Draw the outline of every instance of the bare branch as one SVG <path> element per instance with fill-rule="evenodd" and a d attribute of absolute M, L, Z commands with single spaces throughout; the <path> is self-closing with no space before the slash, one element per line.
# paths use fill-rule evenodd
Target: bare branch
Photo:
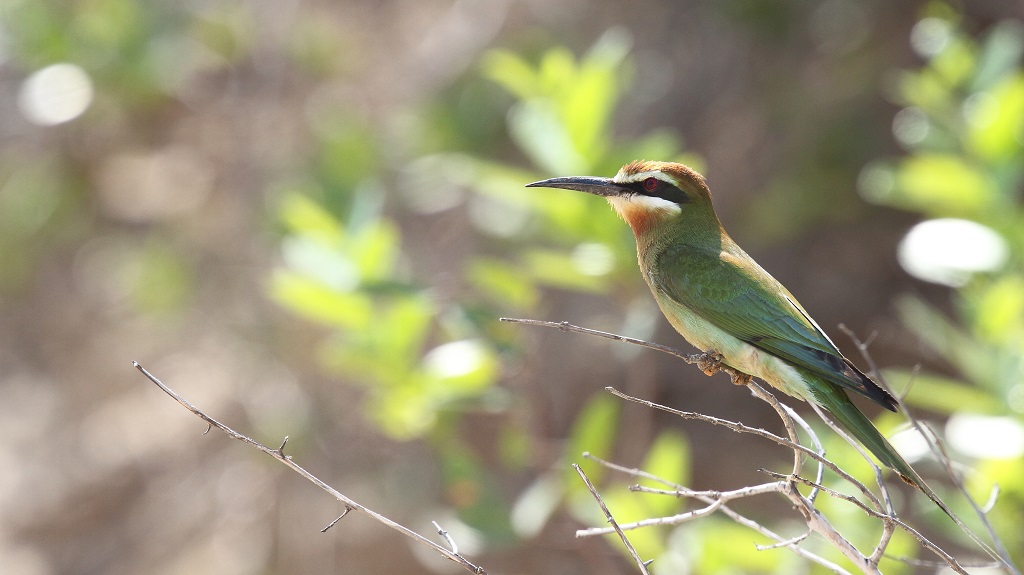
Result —
<path fill-rule="evenodd" d="M 635 560 L 640 571 L 644 575 L 650 575 L 647 567 L 649 563 L 642 560 L 628 539 L 624 532 L 620 527 L 612 515 L 598 492 L 593 484 L 582 469 L 578 464 L 573 464 L 574 468 L 580 476 L 588 489 L 597 502 L 614 532 L 617 533 L 630 554 Z M 579 532 L 576 537 L 580 537 Z"/>
<path fill-rule="evenodd" d="M 710 499 L 711 503 L 705 507 L 676 515 L 663 517 L 646 519 L 630 523 L 617 525 L 623 531 L 644 527 L 661 525 L 666 526 L 677 525 L 694 519 L 712 514 L 728 501 L 769 493 L 778 493 L 780 489 L 779 483 L 770 483 L 756 486 L 750 486 L 731 491 L 722 492 L 694 491 L 681 487 L 671 491 L 667 490 L 659 490 L 637 486 L 631 486 L 630 491 L 668 495 L 677 497 L 698 498 L 702 500 Z M 608 534 L 615 530 L 611 528 L 591 528 L 577 530 L 576 537 L 583 537 Z"/>
<path fill-rule="evenodd" d="M 450 547 L 452 552 L 456 555 L 459 555 L 458 551 L 458 547 L 453 539 L 448 532 L 441 527 L 436 521 L 431 521 L 436 530 L 439 535 L 443 537 Z"/>
<path fill-rule="evenodd" d="M 950 482 L 954 485 L 970 506 L 984 527 L 992 543 L 991 547 L 957 516 L 949 509 L 943 509 L 964 532 L 990 556 L 1003 564 L 1007 571 L 1015 575 L 1021 575 L 1021 571 L 1015 566 L 999 536 L 989 521 L 986 513 L 970 495 L 960 477 L 953 468 L 952 460 L 944 450 L 934 434 L 925 432 L 926 427 L 911 413 L 904 402 L 900 402 L 900 412 L 926 441 L 930 451 L 942 465 Z M 878 368 L 868 350 L 871 338 L 862 342 L 853 331 L 841 323 L 838 327 L 853 341 L 861 355 L 868 364 L 877 382 L 888 392 L 890 388 L 884 377 Z"/>
<path fill-rule="evenodd" d="M 672 355 L 684 361 L 689 364 L 698 365 L 708 361 L 708 353 L 687 354 L 675 348 L 639 339 L 582 327 L 566 322 L 552 322 L 540 320 L 502 317 L 498 321 L 512 323 L 554 328 L 567 332 L 572 332 L 595 336 L 640 346 Z M 749 376 L 727 366 L 719 365 L 714 369 L 729 374 L 734 380 L 748 378 Z"/>
<path fill-rule="evenodd" d="M 321 530 L 321 533 L 325 533 L 336 524 L 351 512 L 353 508 L 347 505 L 346 505 L 343 513 L 329 524 Z"/>
<path fill-rule="evenodd" d="M 758 551 L 765 551 L 798 544 L 807 538 L 811 532 L 809 531 L 788 540 L 778 542 L 770 545 L 757 545 L 755 546 Z"/>
<path fill-rule="evenodd" d="M 447 549 L 404 526 L 364 506 L 344 495 L 310 473 L 294 462 L 290 456 L 284 455 L 283 451 L 287 437 L 278 449 L 272 449 L 236 431 L 207 415 L 168 387 L 144 368 L 137 362 L 133 362 L 133 366 L 152 382 L 181 405 L 206 422 L 209 426 L 217 428 L 229 436 L 253 447 L 277 460 L 345 504 L 347 510 L 327 528 L 331 527 L 352 509 L 363 513 L 383 524 L 428 547 L 472 573 L 479 575 L 486 575 L 484 568 L 473 564 L 455 551 Z"/>
<path fill-rule="evenodd" d="M 737 512 L 724 503 L 717 510 L 731 519 L 738 524 L 742 525 L 772 540 L 789 549 L 802 558 L 822 566 L 839 575 L 853 575 L 838 565 L 822 557 L 799 546 L 800 539 L 786 538 L 774 532 L 763 525 Z M 627 468 L 607 461 L 589 454 L 584 454 L 584 457 L 612 470 L 681 489 L 686 488 L 636 468 Z M 710 504 L 715 501 L 710 497 L 696 495 L 694 498 Z"/>
<path fill-rule="evenodd" d="M 779 482 L 747 489 L 748 494 L 777 492 L 787 497 L 801 514 L 810 530 L 821 535 L 864 573 L 878 573 L 878 563 L 898 527 L 916 538 L 923 547 L 933 552 L 953 571 L 962 575 L 967 574 L 957 560 L 896 516 L 881 471 L 863 448 L 833 423 L 829 417 L 815 407 L 822 419 L 850 443 L 872 466 L 882 495 L 881 500 L 866 486 L 826 458 L 820 443 L 810 427 L 790 409 L 761 387 L 751 382 L 750 377 L 717 363 L 720 356 L 711 351 L 689 355 L 667 346 L 576 326 L 567 322 L 552 322 L 502 318 L 502 321 L 557 328 L 564 331 L 588 334 L 642 346 L 675 356 L 699 367 L 709 375 L 720 370 L 730 374 L 734 383 L 747 385 L 753 394 L 771 405 L 779 415 L 787 431 L 788 439 L 758 428 L 698 413 L 681 411 L 628 395 L 609 387 L 608 391 L 621 398 L 688 419 L 694 419 L 726 427 L 736 432 L 757 435 L 794 451 L 794 469 L 790 475 L 772 474 L 781 478 Z M 846 573 L 840 568 L 798 546 L 805 537 L 787 539 L 738 514 L 726 505 L 725 493 L 693 491 L 635 469 L 626 469 L 584 454 L 603 465 L 671 486 L 672 491 L 635 487 L 634 490 L 691 498 L 704 501 L 707 507 L 670 517 L 654 518 L 615 528 L 619 529 L 661 524 L 675 524 L 719 511 L 738 522 L 775 540 L 777 544 L 836 572 Z M 813 497 L 820 492 L 854 503 L 871 516 L 881 520 L 883 530 L 878 544 L 869 557 L 862 554 L 832 526 L 814 506 Z M 871 504 L 822 486 L 822 473 L 825 466 L 858 489 Z M 817 480 L 813 481 L 800 477 L 801 454 L 814 459 L 818 464 Z M 814 441 L 817 450 L 812 450 L 800 444 L 794 425 L 800 425 Z M 954 517 L 955 521 L 985 550 L 991 549 Z M 578 536 L 607 533 L 607 529 L 598 528 L 578 531 Z M 800 484 L 812 487 L 811 497 L 804 497 L 797 488 Z M 1008 558 L 999 558 L 1012 573 L 1020 575 L 1009 563 Z M 731 497 L 738 498 L 745 490 L 736 490 Z M 866 354 L 866 344 L 857 343 Z M 871 361 L 873 371 L 878 372 Z"/>
<path fill-rule="evenodd" d="M 874 494 L 865 486 L 836 464 L 811 449 L 762 429 L 750 427 L 744 424 L 698 413 L 682 411 L 623 393 L 611 387 L 606 387 L 607 391 L 623 399 L 673 414 L 685 419 L 694 419 L 729 428 L 736 432 L 756 435 L 772 441 L 790 449 L 801 452 L 813 458 L 859 489 L 878 509 L 882 509 L 882 504 Z"/>

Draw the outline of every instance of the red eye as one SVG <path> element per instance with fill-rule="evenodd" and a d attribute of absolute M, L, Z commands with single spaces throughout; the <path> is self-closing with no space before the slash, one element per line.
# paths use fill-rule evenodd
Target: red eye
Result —
<path fill-rule="evenodd" d="M 652 191 L 656 189 L 659 181 L 655 177 L 650 177 L 645 179 L 643 183 L 644 189 L 648 191 Z"/>

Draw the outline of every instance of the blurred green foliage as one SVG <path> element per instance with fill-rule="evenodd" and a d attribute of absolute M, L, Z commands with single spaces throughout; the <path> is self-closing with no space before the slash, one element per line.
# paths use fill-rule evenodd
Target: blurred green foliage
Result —
<path fill-rule="evenodd" d="M 73 62 L 87 71 L 96 91 L 88 113 L 57 129 L 11 123 L 0 162 L 0 300 L 18 307 L 17 292 L 60 283 L 59 297 L 82 296 L 81 308 L 44 303 L 57 314 L 17 334 L 29 339 L 48 326 L 91 332 L 78 357 L 50 340 L 27 365 L 51 356 L 72 365 L 118 338 L 97 330 L 140 332 L 139 317 L 160 322 L 201 307 L 205 287 L 226 277 L 209 277 L 210 249 L 220 217 L 253 218 L 234 192 L 279 177 L 267 190 L 279 238 L 280 262 L 267 282 L 267 293 L 285 308 L 322 328 L 314 355 L 326 370 L 361 390 L 366 420 L 391 439 L 423 441 L 437 456 L 436 474 L 446 499 L 492 548 L 541 536 L 549 521 L 564 510 L 590 526 L 605 521 L 569 464 L 577 461 L 599 485 L 611 510 L 623 522 L 677 513 L 681 506 L 673 497 L 628 492 L 625 480 L 580 457 L 584 450 L 607 460 L 616 457 L 625 424 L 620 403 L 595 388 L 563 437 L 536 438 L 511 411 L 526 403 L 497 384 L 522 362 L 519 330 L 495 324 L 498 315 L 543 312 L 553 290 L 599 294 L 620 304 L 622 332 L 648 336 L 659 315 L 636 276 L 631 233 L 602 202 L 569 191 L 522 189 L 526 182 L 560 175 L 609 175 L 632 159 L 679 160 L 701 169 L 701 159 L 685 154 L 679 135 L 661 129 L 629 140 L 613 133 L 614 119 L 633 72 L 631 39 L 622 29 L 611 29 L 579 57 L 561 45 L 533 51 L 491 50 L 467 75 L 439 89 L 422 108 L 389 110 L 389 125 L 380 125 L 327 96 L 367 55 L 329 16 L 314 11 L 252 9 L 244 3 L 161 4 L 124 0 L 15 0 L 1 8 L 0 55 L 14 87 L 33 71 L 56 62 Z M 1010 20 L 994 26 L 979 42 L 959 30 L 956 11 L 936 3 L 915 30 L 915 44 L 928 61 L 920 70 L 903 72 L 892 84 L 892 97 L 903 106 L 895 131 L 909 154 L 866 167 L 862 183 L 866 198 L 936 218 L 967 218 L 993 229 L 1010 247 L 1010 262 L 959 287 L 952 317 L 917 298 L 901 303 L 903 318 L 950 366 L 918 375 L 909 400 L 941 414 L 966 411 L 1020 422 L 1024 407 L 1024 272 L 1024 219 L 1020 205 L 1024 150 L 1024 84 L 1021 25 Z M 653 528 L 631 532 L 631 540 L 659 573 L 792 572 L 808 569 L 786 551 L 760 552 L 750 542 L 766 543 L 748 530 L 718 517 L 677 528 Z M 172 210 L 135 217 L 132 194 L 109 197 L 102 173 L 110 169 L 133 185 L 127 166 L 158 180 L 167 175 L 148 160 L 168 144 L 190 149 L 216 167 L 223 194 L 183 215 Z M 416 247 L 398 223 L 459 208 L 476 231 L 472 247 L 445 268 L 458 274 L 451 292 L 425 282 L 414 272 Z M 829 205 L 835 198 L 790 176 L 751 201 L 763 229 L 780 238 L 826 212 L 792 207 Z M 981 457 L 973 490 L 984 495 L 991 479 L 1003 485 L 1003 496 L 992 517 L 1014 551 L 1024 548 L 1019 509 L 1024 508 L 1024 461 Z M 783 45 L 806 7 L 762 0 L 720 3 L 724 15 L 745 22 L 754 35 Z M 668 430 L 653 436 L 645 452 L 628 454 L 640 468 L 685 485 L 695 474 L 688 437 Z M 240 126 L 266 121 L 275 106 L 301 108 L 287 128 L 309 132 L 291 143 L 288 129 L 251 149 Z M 850 141 L 833 128 L 794 171 L 805 173 L 840 156 L 849 162 Z M 875 536 L 875 523 L 848 505 L 827 509 L 860 542 Z M 63 542 L 69 532 L 25 522 L 18 534 Z M 501 423 L 495 434 L 481 433 L 469 418 L 478 413 Z M 912 555 L 918 546 L 900 535 L 890 549 L 897 555 Z M 94 494 L 94 469 L 77 475 Z M 279 15 L 288 22 L 278 28 L 257 23 Z M 791 100 L 792 81 L 780 75 L 787 88 L 777 100 Z M 899 420 L 886 415 L 879 424 L 890 432 Z M 124 324 L 104 323 L 104 315 L 123 316 Z M 187 174 L 201 161 L 173 165 Z M 112 163 L 123 154 L 145 162 Z M 886 572 L 910 569 L 895 561 Z"/>
<path fill-rule="evenodd" d="M 457 422 L 468 409 L 507 409 L 512 403 L 497 389 L 499 357 L 516 350 L 515 338 L 488 326 L 501 314 L 537 311 L 545 286 L 580 292 L 614 292 L 652 315 L 657 313 L 631 280 L 636 257 L 629 232 L 603 204 L 574 193 L 523 189 L 523 184 L 557 174 L 612 174 L 625 162 L 643 157 L 676 160 L 700 167 L 700 159 L 683 154 L 678 137 L 662 131 L 625 143 L 611 133 L 612 117 L 630 71 L 630 38 L 613 28 L 579 59 L 563 47 L 550 48 L 533 59 L 502 49 L 486 53 L 479 72 L 513 98 L 509 103 L 469 80 L 460 103 L 486 116 L 505 115 L 510 142 L 525 162 L 504 162 L 501 147 L 477 142 L 492 130 L 435 110 L 420 127 L 419 154 L 389 162 L 373 134 L 343 117 L 326 124 L 314 186 L 282 195 L 281 207 L 283 267 L 274 275 L 270 290 L 280 303 L 332 330 L 321 351 L 322 364 L 367 386 L 366 412 L 381 430 L 396 439 L 428 438 L 441 458 L 445 488 L 462 519 L 497 543 L 536 535 L 563 504 L 584 523 L 599 524 L 602 517 L 568 462 L 579 462 L 582 451 L 605 459 L 613 454 L 621 424 L 618 403 L 599 393 L 579 412 L 565 445 L 562 467 L 542 473 L 511 502 L 497 490 L 494 474 L 459 436 Z M 992 127 L 1021 120 L 1019 77 L 1013 26 L 997 26 L 980 49 L 947 22 L 949 39 L 920 72 L 905 72 L 897 83 L 899 100 L 911 110 L 902 120 L 911 140 L 906 158 L 873 164 L 864 169 L 861 188 L 869 199 L 939 217 L 972 218 L 1020 241 L 1013 201 L 1022 166 L 1020 130 Z M 908 300 L 902 308 L 909 325 L 991 394 L 983 398 L 953 379 L 930 373 L 920 375 L 910 402 L 935 409 L 971 406 L 987 413 L 1003 413 L 1020 367 L 1020 321 L 996 321 L 991 310 L 1024 312 L 1019 274 L 1006 272 L 976 279 L 961 291 L 966 328 L 957 327 L 920 300 Z M 394 222 L 381 210 L 381 194 L 394 179 L 402 183 L 405 208 L 424 213 L 464 204 L 471 222 L 503 254 L 472 253 L 461 264 L 469 295 L 459 302 L 438 302 L 427 288 L 416 285 L 401 263 L 406 251 Z M 644 529 L 630 536 L 643 557 L 663 557 L 664 573 L 683 565 L 706 572 L 734 569 L 780 573 L 792 567 L 784 554 L 759 552 L 751 545 L 741 556 L 733 543 L 717 551 L 712 543 L 732 540 L 744 528 L 715 520 L 687 526 L 686 536 L 701 542 L 697 559 L 682 559 L 676 547 L 682 529 Z M 630 493 L 602 467 L 581 461 L 621 523 L 675 513 L 679 503 L 668 497 Z M 667 479 L 687 483 L 690 466 L 686 437 L 667 431 L 656 438 L 641 467 Z M 525 430 L 507 425 L 496 448 L 509 470 L 529 459 L 530 443 Z M 877 526 L 838 503 L 824 502 L 823 508 L 840 515 L 854 539 L 869 545 Z M 909 556 L 915 552 L 913 541 L 897 538 L 893 548 Z M 898 418 L 882 417 L 880 427 L 891 432 L 899 423 Z M 870 467 L 853 463 L 853 472 L 870 478 Z M 965 114 L 995 118 L 987 122 L 969 121 Z M 908 566 L 894 562 L 892 572 L 905 572 Z M 387 165 L 403 165 L 397 174 L 388 172 Z M 812 544 L 829 557 L 828 546 Z"/>
<path fill-rule="evenodd" d="M 975 272 L 954 292 L 953 320 L 946 313 L 918 296 L 905 296 L 897 306 L 906 325 L 952 369 L 952 373 L 886 371 L 891 382 L 913 382 L 906 399 L 910 404 L 943 414 L 978 415 L 969 426 L 947 427 L 947 444 L 954 448 L 957 458 L 968 458 L 979 473 L 966 476 L 973 495 L 984 502 L 994 481 L 1002 487 L 1000 499 L 990 516 L 1017 561 L 1024 560 L 1024 533 L 1009 526 L 1019 524 L 1024 503 L 1024 459 L 1018 451 L 999 458 L 988 455 L 990 446 L 1012 445 L 1024 436 L 1024 210 L 1021 202 L 1024 185 L 1024 25 L 1014 19 L 996 23 L 977 41 L 961 30 L 957 13 L 946 5 L 935 2 L 914 29 L 913 44 L 926 61 L 921 69 L 901 72 L 893 84 L 892 99 L 904 107 L 894 120 L 893 133 L 908 152 L 902 159 L 880 161 L 864 169 L 860 189 L 868 199 L 919 213 L 928 219 L 951 218 L 973 221 L 995 232 L 1008 249 L 1007 261 L 994 269 Z M 1010 421 L 1017 423 L 1009 428 L 995 426 Z"/>
<path fill-rule="evenodd" d="M 613 173 L 627 161 L 641 157 L 681 159 L 678 139 L 664 132 L 621 144 L 611 133 L 611 119 L 623 88 L 630 43 L 622 30 L 611 30 L 579 60 L 563 47 L 547 49 L 536 64 L 506 50 L 491 51 L 481 60 L 481 74 L 512 94 L 507 133 L 536 171 L 467 153 L 439 152 L 408 158 L 399 174 L 387 172 L 379 140 L 344 117 L 330 118 L 319 128 L 322 141 L 312 183 L 286 186 L 279 196 L 282 265 L 271 278 L 270 293 L 282 305 L 331 329 L 318 354 L 324 367 L 366 386 L 365 412 L 380 430 L 395 439 L 428 438 L 441 458 L 445 488 L 462 519 L 497 543 L 507 540 L 513 527 L 520 538 L 535 535 L 566 498 L 578 503 L 569 507 L 590 520 L 596 510 L 588 492 L 568 464 L 586 451 L 603 458 L 613 453 L 619 428 L 618 402 L 599 392 L 579 414 L 564 451 L 564 467 L 543 475 L 513 503 L 498 495 L 492 473 L 459 438 L 457 421 L 466 410 L 508 408 L 509 402 L 497 386 L 500 353 L 514 348 L 514 341 L 488 330 L 502 313 L 536 310 L 542 285 L 577 291 L 606 291 L 635 266 L 635 251 L 627 230 L 604 205 L 572 193 L 553 194 L 523 189 L 524 184 L 555 173 Z M 413 211 L 433 211 L 444 202 L 444 188 L 472 190 L 468 208 L 478 231 L 500 243 L 503 258 L 474 253 L 461 264 L 471 294 L 462 302 L 440 302 L 412 280 L 402 263 L 407 250 L 393 220 L 382 211 L 382 182 L 397 178 L 406 186 L 406 206 Z M 685 479 L 688 460 L 684 437 L 668 432 L 656 439 L 647 463 L 672 478 Z M 638 497 L 623 490 L 614 500 L 624 515 L 636 519 L 667 512 L 679 505 L 673 497 Z M 530 447 L 527 431 L 510 425 L 502 435 L 507 466 L 520 467 Z M 664 533 L 652 531 L 638 535 L 645 551 L 654 557 L 665 552 Z M 455 125 L 443 129 L 450 147 L 463 139 Z M 595 482 L 604 476 L 604 468 L 583 462 Z M 633 291 L 634 282 L 619 282 L 618 288 Z M 434 144 L 430 135 L 422 147 L 429 150 Z M 453 205 L 463 202 L 456 192 Z"/>

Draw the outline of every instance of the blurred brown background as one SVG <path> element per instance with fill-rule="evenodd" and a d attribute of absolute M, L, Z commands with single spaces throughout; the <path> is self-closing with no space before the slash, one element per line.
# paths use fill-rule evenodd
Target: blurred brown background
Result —
<path fill-rule="evenodd" d="M 951 377 L 961 372 L 901 322 L 893 301 L 910 293 L 952 315 L 957 307 L 948 287 L 915 281 L 897 263 L 897 244 L 922 213 L 868 203 L 857 192 L 867 164 L 906 153 L 893 132 L 898 70 L 921 68 L 926 60 L 911 47 L 911 30 L 928 14 L 944 15 L 967 39 L 1024 16 L 1020 2 L 992 0 L 960 3 L 742 0 L 632 3 L 522 0 L 186 2 L 6 0 L 0 13 L 0 371 L 0 572 L 22 574 L 455 572 L 456 568 L 357 513 L 321 534 L 342 507 L 271 460 L 205 427 L 131 369 L 135 359 L 213 417 L 274 447 L 286 435 L 297 462 L 360 502 L 428 536 L 434 519 L 454 533 L 466 554 L 493 573 L 632 573 L 614 541 L 573 539 L 581 515 L 565 508 L 537 511 L 534 530 L 506 519 L 538 477 L 563 477 L 567 438 L 580 437 L 579 412 L 607 384 L 675 406 L 776 429 L 774 415 L 741 390 L 650 352 L 552 330 L 496 325 L 498 316 L 519 315 L 574 323 L 684 345 L 656 313 L 635 269 L 630 238 L 602 204 L 580 208 L 606 236 L 573 253 L 588 231 L 560 232 L 555 217 L 515 203 L 578 201 L 509 186 L 559 174 L 541 164 L 508 129 L 523 98 L 488 72 L 487 53 L 498 47 L 533 64 L 559 44 L 580 59 L 602 38 L 624 48 L 615 111 L 600 138 L 633 141 L 660 130 L 708 177 L 721 219 L 740 244 L 797 295 L 850 357 L 857 355 L 835 326 L 843 321 L 863 337 L 877 331 L 872 350 L 880 365 L 907 368 L 917 363 Z M 700 424 L 679 422 L 636 407 L 621 407 L 609 456 L 635 467 L 664 428 L 686 437 L 689 485 L 700 488 L 732 488 L 765 480 L 756 468 L 786 461 L 754 441 Z M 526 286 L 516 283 L 538 245 L 582 257 L 612 258 L 607 271 L 546 281 L 539 267 Z M 661 572 L 724 572 L 730 563 L 707 562 L 712 549 L 696 529 L 668 539 L 681 557 Z M 424 325 L 399 352 L 383 351 L 385 337 L 348 318 L 349 304 L 376 329 L 394 309 L 397 326 Z M 334 320 L 319 318 L 307 272 L 345 297 Z M 765 563 L 734 567 L 732 572 L 806 572 L 783 550 Z M 633 150 L 613 146 L 586 168 L 610 176 Z M 507 166 L 503 205 L 485 190 L 498 172 L 478 167 Z M 453 376 L 441 360 L 468 350 L 478 362 Z M 309 248 L 333 245 L 359 270 L 358 282 L 338 271 L 337 253 Z M 787 507 L 769 500 L 748 510 L 766 521 Z M 402 376 L 357 364 L 409 365 Z M 447 381 L 469 391 L 437 391 Z M 503 273 L 509 283 L 486 290 Z"/>

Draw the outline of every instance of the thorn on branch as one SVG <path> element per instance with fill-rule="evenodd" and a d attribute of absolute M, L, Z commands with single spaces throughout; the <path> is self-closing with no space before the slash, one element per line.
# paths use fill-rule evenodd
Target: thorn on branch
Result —
<path fill-rule="evenodd" d="M 650 575 L 647 567 L 651 561 L 643 561 L 623 531 L 615 520 L 610 511 L 595 487 L 583 470 L 577 463 L 572 465 L 577 472 L 605 515 L 607 521 L 618 535 L 626 548 L 636 562 L 638 567 L 643 575 Z"/>
<path fill-rule="evenodd" d="M 810 531 L 793 538 L 782 541 L 779 541 L 773 544 L 767 545 L 763 545 L 755 544 L 755 549 L 758 551 L 764 551 L 771 550 L 783 547 L 790 547 L 798 544 L 810 536 Z"/>
<path fill-rule="evenodd" d="M 211 426 L 220 430 L 232 438 L 242 442 L 274 458 L 298 474 L 346 505 L 346 511 L 330 525 L 335 524 L 351 510 L 356 510 L 427 547 L 472 573 L 479 575 L 486 575 L 485 569 L 472 563 L 462 556 L 449 550 L 418 533 L 358 503 L 327 484 L 294 462 L 291 457 L 282 453 L 289 437 L 286 437 L 279 448 L 275 450 L 240 433 L 211 417 L 176 393 L 134 360 L 132 365 L 150 381 L 178 403 Z"/>
<path fill-rule="evenodd" d="M 754 395 L 767 402 L 778 412 L 790 437 L 785 438 L 758 428 L 698 413 L 681 411 L 627 395 L 610 387 L 605 389 L 623 399 L 689 419 L 694 419 L 729 428 L 736 432 L 754 434 L 794 451 L 794 468 L 792 473 L 784 476 L 787 480 L 755 488 L 779 492 L 792 501 L 805 520 L 810 530 L 825 538 L 843 555 L 866 573 L 878 573 L 877 559 L 884 553 L 895 525 L 909 533 L 925 548 L 938 555 L 949 568 L 960 575 L 968 575 L 955 558 L 922 536 L 918 531 L 895 516 L 878 465 L 873 466 L 885 504 L 864 484 L 824 456 L 824 451 L 811 429 L 794 412 L 752 381 L 750 376 L 715 361 L 713 351 L 689 355 L 671 347 L 638 339 L 576 326 L 566 321 L 555 322 L 527 319 L 499 318 L 504 322 L 556 328 L 562 331 L 587 334 L 636 345 L 670 354 L 690 364 L 695 364 L 709 375 L 720 370 L 730 375 L 733 383 L 746 385 Z M 882 519 L 885 530 L 874 553 L 869 557 L 864 555 L 836 530 L 814 505 L 814 497 L 819 490 L 862 507 L 870 515 Z M 944 464 L 952 481 L 975 507 L 998 551 L 994 550 L 958 519 L 954 519 L 970 538 L 1014 575 L 1021 575 L 1012 562 L 981 509 L 971 500 L 953 471 L 948 456 L 942 453 L 941 446 L 931 439 L 930 446 Z M 709 504 L 708 513 L 719 510 L 736 521 L 768 536 L 802 556 L 837 573 L 849 573 L 838 565 L 805 550 L 756 523 L 736 513 L 718 499 L 696 496 Z M 821 484 L 823 469 L 828 468 L 860 491 L 872 506 L 865 504 L 855 497 L 824 488 Z M 617 533 L 631 552 L 642 572 L 647 573 L 644 562 L 637 556 L 625 536 L 623 527 L 614 521 L 597 492 L 579 467 L 574 465 Z M 867 348 L 877 333 L 862 342 L 845 326 L 840 326 L 853 340 L 882 388 L 889 390 Z M 817 464 L 816 482 L 799 476 L 802 454 L 814 459 Z M 854 442 L 812 403 L 819 416 L 870 461 L 863 449 Z M 794 426 L 794 420 L 814 439 L 816 451 L 801 445 Z M 588 456 L 608 467 L 668 484 L 666 481 L 635 469 L 631 470 Z M 801 483 L 812 487 L 811 498 L 804 497 L 796 487 Z M 589 535 L 593 532 L 607 533 L 604 527 L 577 532 L 577 537 Z M 923 426 L 906 411 L 905 405 L 902 411 L 919 431 Z M 658 520 L 654 522 L 638 522 L 627 527 L 632 528 L 662 522 Z M 697 515 L 692 511 L 686 518 Z"/>
<path fill-rule="evenodd" d="M 350 506 L 346 505 L 343 513 L 324 528 L 320 530 L 322 534 L 325 533 L 347 515 L 351 511 L 354 509 Z"/>
<path fill-rule="evenodd" d="M 435 528 L 440 536 L 444 538 L 449 545 L 453 554 L 459 555 L 458 548 L 454 540 L 447 531 L 442 528 L 436 521 L 432 521 L 432 523 Z"/>

